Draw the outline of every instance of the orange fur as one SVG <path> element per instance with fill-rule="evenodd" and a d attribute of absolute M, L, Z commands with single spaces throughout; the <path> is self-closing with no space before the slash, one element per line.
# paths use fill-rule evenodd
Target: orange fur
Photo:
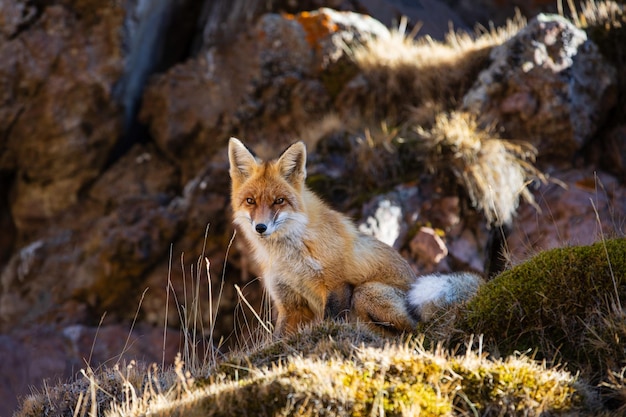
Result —
<path fill-rule="evenodd" d="M 410 332 L 416 324 L 407 307 L 406 295 L 416 278 L 408 263 L 392 248 L 370 236 L 360 233 L 347 217 L 331 209 L 306 187 L 306 149 L 302 142 L 294 143 L 276 161 L 258 162 L 238 139 L 231 138 L 229 145 L 230 173 L 232 181 L 232 203 L 235 223 L 243 233 L 262 272 L 262 276 L 277 311 L 276 335 L 295 332 L 301 324 L 322 319 L 325 315 L 336 316 L 345 311 L 350 318 L 366 322 L 378 328 Z"/>

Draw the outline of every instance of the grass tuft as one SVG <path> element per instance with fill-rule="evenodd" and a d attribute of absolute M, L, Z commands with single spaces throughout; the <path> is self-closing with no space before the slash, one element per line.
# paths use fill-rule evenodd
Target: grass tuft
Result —
<path fill-rule="evenodd" d="M 456 112 L 438 114 L 432 129 L 414 128 L 418 136 L 414 141 L 427 153 L 426 161 L 432 171 L 452 172 L 467 192 L 474 206 L 483 212 L 488 223 L 499 226 L 505 224 L 510 224 L 516 212 L 520 196 L 529 203 L 534 204 L 534 198 L 526 186 L 535 179 L 546 181 L 545 177 L 533 164 L 537 152 L 530 144 L 520 141 L 509 141 L 497 138 L 493 128 L 488 127 L 484 128 L 480 127 L 476 117 L 472 113 Z"/>

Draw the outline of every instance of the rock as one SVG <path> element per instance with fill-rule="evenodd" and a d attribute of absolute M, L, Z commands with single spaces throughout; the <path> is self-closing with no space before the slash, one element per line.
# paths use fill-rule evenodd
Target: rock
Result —
<path fill-rule="evenodd" d="M 5 38 L 9 38 L 16 35 L 20 27 L 26 24 L 34 18 L 37 10 L 25 0 L 19 1 L 4 1 L 0 3 L 0 34 Z"/>
<path fill-rule="evenodd" d="M 503 126 L 507 137 L 526 140 L 538 149 L 540 158 L 557 157 L 570 161 L 576 151 L 582 147 L 599 128 L 605 115 L 615 102 L 616 71 L 599 52 L 597 46 L 587 38 L 586 34 L 564 18 L 554 15 L 539 15 L 507 42 L 493 49 L 491 53 L 492 62 L 488 69 L 481 72 L 478 79 L 463 100 L 463 107 L 474 113 L 482 115 L 486 120 Z"/>
<path fill-rule="evenodd" d="M 470 211 L 461 214 L 461 200 L 456 196 L 442 196 L 433 189 L 437 186 L 432 182 L 432 178 L 423 177 L 419 187 L 412 184 L 405 184 L 397 186 L 390 192 L 375 197 L 363 206 L 363 211 L 357 226 L 360 231 L 373 236 L 401 251 L 408 249 L 406 255 L 419 273 L 446 272 L 461 270 L 471 270 L 484 274 L 489 254 L 489 232 L 485 219 Z"/>
<path fill-rule="evenodd" d="M 66 230 L 28 245 L 10 259 L 0 276 L 2 286 L 0 316 L 0 329 L 5 330 L 16 325 L 38 320 L 72 322 L 87 318 L 83 316 L 66 316 L 63 309 L 66 304 L 75 300 L 88 306 L 92 314 L 99 315 L 106 311 L 117 317 L 123 317 L 135 311 L 137 297 L 143 288 L 141 284 L 142 274 L 167 253 L 169 242 L 173 241 L 180 225 L 181 218 L 154 202 L 148 200 L 138 203 L 121 205 L 119 210 L 95 222 L 90 230 L 75 232 Z"/>
<path fill-rule="evenodd" d="M 357 74 L 357 68 L 349 51 L 365 43 L 374 38 L 388 38 L 390 34 L 389 30 L 377 20 L 367 15 L 348 12 L 338 12 L 328 8 L 322 8 L 312 12 L 303 12 L 293 16 L 296 21 L 300 23 L 306 34 L 306 39 L 314 52 L 313 75 L 320 78 L 328 94 L 332 97 L 336 97 L 345 84 Z"/>
<path fill-rule="evenodd" d="M 597 136 L 588 147 L 580 152 L 589 160 L 580 162 L 582 163 L 591 164 L 598 167 L 602 170 L 614 175 L 623 182 L 626 182 L 626 125 L 620 124 L 612 128 L 607 129 Z"/>
<path fill-rule="evenodd" d="M 70 363 L 74 362 L 74 368 L 85 368 L 85 361 L 90 359 L 89 365 L 93 367 L 103 363 L 111 362 L 123 364 L 127 364 L 131 360 L 139 360 L 151 364 L 171 364 L 180 350 L 181 333 L 177 330 L 169 328 L 164 336 L 165 328 L 147 326 L 141 324 L 131 329 L 126 324 L 113 324 L 97 328 L 84 325 L 75 325 L 64 327 L 58 334 L 62 335 L 66 348 L 71 352 Z M 117 352 L 116 357 L 111 357 L 111 352 Z M 203 360 L 200 354 L 198 359 Z"/>
<path fill-rule="evenodd" d="M 90 366 L 95 369 L 104 364 L 112 366 L 118 363 L 123 368 L 133 359 L 161 365 L 164 360 L 166 364 L 171 364 L 179 350 L 181 334 L 177 330 L 169 329 L 164 343 L 163 328 L 139 325 L 132 329 L 126 324 L 116 324 L 96 328 L 83 325 L 60 327 L 47 325 L 15 330 L 8 334 L 0 335 L 0 354 L 4 359 L 0 365 L 0 372 L 3 376 L 3 381 L 0 387 L 0 414 L 9 416 L 15 410 L 18 400 L 26 396 L 33 383 L 39 385 L 45 379 L 49 385 L 75 378 L 81 378 L 79 371 Z"/>
<path fill-rule="evenodd" d="M 485 224 L 478 223 L 473 227 L 469 227 L 462 230 L 459 235 L 449 237 L 450 242 L 447 248 L 451 259 L 453 260 L 451 269 L 452 271 L 463 270 L 470 270 L 484 274 L 490 272 L 487 268 L 493 260 L 490 259 L 489 247 L 490 243 L 490 237 Z"/>
<path fill-rule="evenodd" d="M 410 247 L 412 256 L 421 262 L 430 266 L 439 264 L 448 254 L 448 249 L 442 238 L 437 234 L 435 230 L 429 227 L 421 227 L 410 242 Z"/>
<path fill-rule="evenodd" d="M 97 314 L 116 308 L 123 315 L 134 311 L 135 298 L 143 289 L 140 285 L 143 274 L 166 254 L 168 248 L 182 228 L 187 207 L 175 198 L 177 191 L 177 171 L 151 147 L 138 145 L 109 169 L 91 188 L 90 201 L 67 213 L 62 221 L 44 237 L 24 247 L 13 256 L 0 274 L 1 292 L 0 329 L 6 329 L 17 323 L 24 323 L 46 316 L 60 315 L 62 321 L 74 322 L 81 317 L 61 317 L 65 303 L 78 301 L 87 305 Z"/>
<path fill-rule="evenodd" d="M 358 229 L 362 232 L 373 236 L 398 250 L 402 248 L 406 242 L 406 238 L 409 230 L 419 217 L 419 207 L 422 203 L 422 198 L 417 187 L 406 185 L 402 185 L 397 187 L 391 192 L 376 197 L 364 206 L 361 219 L 358 224 Z"/>
<path fill-rule="evenodd" d="M 623 213 L 626 213 L 626 189 L 613 175 L 587 168 L 552 173 L 552 177 L 557 178 L 559 182 L 553 182 L 538 187 L 534 192 L 539 210 L 529 205 L 525 204 L 520 207 L 517 218 L 507 239 L 504 254 L 511 263 L 518 264 L 541 251 L 571 245 L 589 245 L 601 239 L 624 235 Z"/>
<path fill-rule="evenodd" d="M 191 22 L 198 17 L 203 2 L 188 0 L 155 0 L 147 2 L 135 0 L 124 1 L 126 12 L 124 19 L 124 35 L 125 43 L 124 72 L 115 85 L 115 95 L 124 108 L 124 117 L 126 136 L 117 147 L 116 152 L 123 153 L 130 144 L 134 143 L 135 138 L 130 137 L 136 124 L 137 108 L 142 96 L 146 81 L 155 71 L 161 71 L 187 58 L 188 49 L 194 37 L 197 27 L 193 24 L 179 25 L 180 21 Z"/>
<path fill-rule="evenodd" d="M 79 358 L 74 358 L 71 366 L 67 360 L 68 349 L 67 345 L 59 333 L 49 329 L 39 329 L 31 333 L 23 331 L 13 335 L 0 334 L 0 353 L 4 359 L 0 365 L 0 371 L 4 377 L 0 390 L 0 412 L 4 415 L 12 415 L 18 404 L 18 400 L 27 395 L 31 386 L 35 382 L 39 387 L 43 380 L 52 376 L 65 379 L 72 377 L 82 366 Z"/>
<path fill-rule="evenodd" d="M 422 208 L 423 216 L 427 218 L 437 228 L 449 233 L 452 229 L 457 228 L 461 221 L 461 215 L 460 198 L 457 196 L 434 196 L 423 203 Z"/>
<path fill-rule="evenodd" d="M 389 33 L 384 26 L 369 17 L 347 12 L 341 13 L 328 9 L 312 12 L 304 12 L 294 15 L 265 14 L 238 36 L 228 48 L 211 45 L 202 47 L 197 58 L 191 59 L 152 79 L 144 96 L 140 117 L 148 126 L 159 147 L 184 168 L 183 177 L 186 182 L 200 169 L 194 156 L 201 153 L 210 156 L 223 149 L 229 136 L 237 134 L 253 145 L 262 159 L 270 155 L 263 150 L 280 148 L 294 141 L 294 137 L 307 125 L 327 114 L 331 107 L 331 98 L 354 73 L 355 68 L 346 57 L 346 50 L 372 36 L 380 36 Z"/>
<path fill-rule="evenodd" d="M 122 7 L 104 7 L 97 12 L 97 22 L 80 21 L 68 8 L 58 5 L 42 8 L 41 14 L 28 30 L 19 32 L 9 41 L 0 43 L 0 83 L 0 143 L 0 170 L 16 171 L 15 182 L 12 188 L 11 210 L 16 227 L 22 236 L 30 235 L 43 223 L 59 215 L 77 202 L 79 190 L 99 174 L 120 131 L 119 107 L 112 98 L 112 87 L 122 71 L 121 52 L 121 39 L 116 34 L 122 22 L 123 12 Z M 79 32 L 84 32 L 86 36 L 74 36 Z"/>
<path fill-rule="evenodd" d="M 181 192 L 180 177 L 177 167 L 162 156 L 153 144 L 139 145 L 134 146 L 112 166 L 100 175 L 90 188 L 88 192 L 89 198 L 109 211 L 127 201 L 133 201 L 146 196 L 170 200 Z"/>
<path fill-rule="evenodd" d="M 441 185 L 435 181 L 427 182 L 420 182 L 421 193 L 425 196 L 420 211 L 421 220 L 420 224 L 435 231 L 435 235 L 443 240 L 448 255 L 435 264 L 421 261 L 419 252 L 415 252 L 410 255 L 417 261 L 420 273 L 466 271 L 470 270 L 482 274 L 486 273 L 489 256 L 490 233 L 488 224 L 485 217 L 473 209 L 466 207 L 467 203 L 460 196 L 450 195 L 450 190 L 446 193 L 437 192 Z"/>
<path fill-rule="evenodd" d="M 353 47 L 365 43 L 372 38 L 389 36 L 389 29 L 378 20 L 365 14 L 346 12 L 339 12 L 329 8 L 320 8 L 319 10 L 308 12 L 302 12 L 292 16 L 301 25 L 306 34 L 306 39 L 310 46 L 314 49 L 316 61 L 322 65 L 315 65 L 322 69 L 326 69 L 341 58 L 345 58 L 345 47 Z"/>
<path fill-rule="evenodd" d="M 360 231 L 371 235 L 375 237 L 379 240 L 391 246 L 395 246 L 396 242 L 401 241 L 400 237 L 401 233 L 401 228 L 404 224 L 402 221 L 402 213 L 401 208 L 397 205 L 393 205 L 390 200 L 385 199 L 380 201 L 373 216 L 369 217 L 358 226 Z M 406 235 L 406 230 L 402 230 L 402 234 Z"/>
<path fill-rule="evenodd" d="M 20 245 L 35 238 L 38 230 L 79 202 L 79 193 L 99 176 L 101 172 L 141 138 L 130 137 L 135 104 L 148 74 L 160 65 L 166 65 L 179 58 L 194 26 L 177 27 L 175 36 L 166 36 L 172 18 L 197 6 L 197 2 L 162 0 L 148 4 L 132 0 L 110 3 L 87 0 L 61 2 L 49 5 L 15 0 L 2 2 L 2 15 L 8 26 L 0 26 L 8 36 L 6 42 L 0 43 L 0 133 L 0 170 L 16 171 L 11 191 L 11 211 L 20 236 Z"/>

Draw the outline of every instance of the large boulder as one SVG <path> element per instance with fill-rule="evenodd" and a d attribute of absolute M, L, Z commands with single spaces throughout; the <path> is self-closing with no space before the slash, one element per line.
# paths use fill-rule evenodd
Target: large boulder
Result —
<path fill-rule="evenodd" d="M 123 72 L 121 37 L 116 34 L 123 22 L 123 7 L 103 7 L 95 10 L 88 17 L 81 19 L 71 9 L 58 5 L 43 8 L 39 17 L 21 23 L 29 28 L 24 31 L 20 25 L 14 29 L 13 36 L 0 44 L 0 111 L 0 170 L 15 171 L 15 179 L 12 185 L 10 207 L 15 224 L 23 239 L 35 233 L 42 223 L 57 216 L 77 202 L 80 190 L 100 173 L 121 130 L 119 107 L 112 96 L 113 85 Z M 27 16 L 34 12 L 31 6 L 20 4 Z"/>
<path fill-rule="evenodd" d="M 616 70 L 600 53 L 597 46 L 587 38 L 586 33 L 564 18 L 556 15 L 539 15 L 507 42 L 493 49 L 491 53 L 492 62 L 488 68 L 481 72 L 473 87 L 464 97 L 463 106 L 468 110 L 483 117 L 485 121 L 500 125 L 514 138 L 528 141 L 538 149 L 541 158 L 554 157 L 569 162 L 575 153 L 598 131 L 608 111 L 616 102 Z"/>
<path fill-rule="evenodd" d="M 373 36 L 388 36 L 388 30 L 380 23 L 370 17 L 353 13 L 338 13 L 328 8 L 313 12 L 305 12 L 295 15 L 266 13 L 237 37 L 229 47 L 206 45 L 197 56 L 152 79 L 145 93 L 141 115 L 159 147 L 174 159 L 181 162 L 184 172 L 196 172 L 202 162 L 195 155 L 211 155 L 224 149 L 226 141 L 230 135 L 239 135 L 249 142 L 257 144 L 261 157 L 270 156 L 270 152 L 263 152 L 264 146 L 281 147 L 294 140 L 307 124 L 321 118 L 331 110 L 331 96 L 355 70 L 346 57 L 347 49 Z M 192 174 L 184 174 L 183 178 L 189 178 Z"/>
<path fill-rule="evenodd" d="M 0 329 L 5 330 L 48 316 L 58 315 L 63 322 L 76 322 L 80 318 L 70 313 L 75 302 L 83 303 L 98 314 L 112 310 L 123 315 L 134 310 L 135 295 L 141 291 L 141 281 L 144 273 L 167 253 L 168 246 L 176 237 L 182 226 L 186 206 L 173 197 L 177 187 L 175 170 L 150 147 L 136 146 L 92 185 L 90 201 L 67 213 L 57 227 L 41 238 L 18 250 L 0 274 L 1 290 Z"/>

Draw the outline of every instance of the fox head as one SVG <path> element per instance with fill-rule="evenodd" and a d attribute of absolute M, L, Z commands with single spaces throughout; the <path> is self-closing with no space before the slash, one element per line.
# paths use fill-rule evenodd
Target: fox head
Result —
<path fill-rule="evenodd" d="M 240 226 L 247 235 L 265 239 L 284 237 L 297 237 L 293 234 L 301 234 L 307 222 L 302 194 L 305 187 L 306 171 L 306 148 L 303 142 L 295 143 L 282 153 L 278 159 L 266 162 L 258 161 L 239 139 L 231 138 L 229 144 L 230 175 L 232 183 L 231 201 L 234 213 L 234 223 Z"/>

